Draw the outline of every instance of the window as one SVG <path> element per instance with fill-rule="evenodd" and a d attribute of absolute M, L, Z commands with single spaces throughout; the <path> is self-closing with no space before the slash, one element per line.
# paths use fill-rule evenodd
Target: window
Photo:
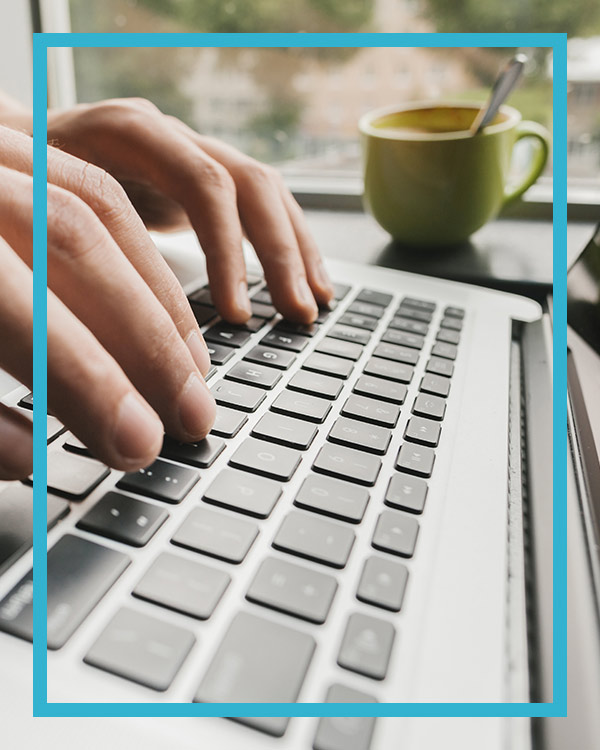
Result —
<path fill-rule="evenodd" d="M 113 50 L 108 58 L 101 50 L 74 50 L 77 99 L 84 101 L 114 96 L 142 95 L 202 131 L 220 135 L 259 158 L 278 165 L 290 181 L 330 175 L 357 180 L 360 172 L 356 127 L 357 117 L 370 108 L 429 97 L 482 100 L 508 50 L 460 49 L 387 49 L 329 50 L 225 50 L 213 49 Z M 518 17 L 517 0 L 488 0 L 488 15 L 457 16 L 460 10 L 443 0 L 333 0 L 320 4 L 310 0 L 276 4 L 262 0 L 104 0 L 101 4 L 82 0 L 62 0 L 69 4 L 72 31 L 349 31 L 401 29 L 405 31 L 490 30 L 516 31 L 507 14 L 506 7 Z M 569 41 L 569 174 L 574 183 L 596 181 L 600 172 L 600 62 L 600 36 Z M 551 128 L 552 86 L 549 50 L 529 50 L 531 60 L 525 79 L 510 101 L 528 119 L 533 119 Z M 571 31 L 600 29 L 599 12 L 593 23 L 584 0 L 569 0 Z M 517 30 L 564 31 L 565 26 L 560 14 L 554 19 L 539 18 L 530 30 L 522 23 Z M 549 164 L 546 194 L 551 188 L 551 168 Z M 206 102 L 220 100 L 210 113 Z M 578 14 L 574 4 L 587 10 Z"/>

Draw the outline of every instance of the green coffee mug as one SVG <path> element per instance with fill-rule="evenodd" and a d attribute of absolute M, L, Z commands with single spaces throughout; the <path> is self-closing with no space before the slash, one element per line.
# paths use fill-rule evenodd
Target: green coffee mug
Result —
<path fill-rule="evenodd" d="M 468 129 L 480 107 L 476 104 L 419 102 L 402 107 L 381 109 L 364 115 L 359 122 L 363 153 L 365 206 L 381 226 L 397 240 L 405 244 L 432 246 L 458 244 L 498 214 L 505 204 L 523 194 L 537 179 L 543 170 L 549 153 L 549 134 L 540 124 L 522 121 L 519 111 L 504 105 L 490 125 L 474 137 Z M 526 172 L 519 185 L 509 186 L 507 182 L 514 143 L 522 138 L 533 138 L 538 142 Z"/>

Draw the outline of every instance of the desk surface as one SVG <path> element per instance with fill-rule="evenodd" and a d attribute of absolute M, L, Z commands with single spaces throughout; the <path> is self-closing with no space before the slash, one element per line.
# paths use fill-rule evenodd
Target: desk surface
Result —
<path fill-rule="evenodd" d="M 542 299 L 550 291 L 552 280 L 552 222 L 539 220 L 501 219 L 491 222 L 476 233 L 469 242 L 453 249 L 414 249 L 400 246 L 390 240 L 389 236 L 369 215 L 359 212 L 306 210 L 305 214 L 318 245 L 325 256 L 382 266 L 497 288 Z M 593 225 L 586 223 L 569 224 L 565 259 L 574 257 L 583 247 L 592 233 Z"/>

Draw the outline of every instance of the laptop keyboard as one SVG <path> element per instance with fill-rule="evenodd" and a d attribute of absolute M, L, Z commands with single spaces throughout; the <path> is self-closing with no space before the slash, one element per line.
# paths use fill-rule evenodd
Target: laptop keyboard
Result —
<path fill-rule="evenodd" d="M 369 535 L 369 548 L 354 586 L 356 600 L 366 606 L 346 613 L 336 646 L 339 683 L 322 686 L 328 700 L 373 701 L 387 672 L 398 629 L 392 614 L 401 611 L 410 573 L 405 561 L 417 554 L 430 477 L 435 470 L 437 449 L 444 442 L 443 425 L 465 311 L 427 300 L 366 289 L 351 293 L 351 286 L 335 284 L 335 302 L 309 327 L 281 320 L 261 277 L 251 277 L 252 317 L 245 326 L 233 326 L 219 319 L 207 286 L 188 296 L 204 334 L 213 364 L 207 380 L 218 405 L 216 421 L 209 437 L 195 444 L 182 444 L 166 436 L 159 459 L 145 469 L 123 475 L 75 524 L 86 536 L 66 532 L 48 552 L 48 648 L 60 650 L 133 560 L 136 548 L 150 545 L 176 505 L 185 504 L 199 479 L 210 475 L 199 502 L 194 500 L 166 545 L 161 538 L 152 563 L 140 577 L 128 605 L 120 608 L 85 653 L 85 663 L 161 692 L 168 689 L 197 640 L 192 630 L 161 620 L 162 607 L 202 621 L 213 617 L 261 532 L 261 525 L 281 502 L 286 506 L 267 556 L 255 562 L 245 600 L 286 616 L 267 619 L 241 601 L 190 701 L 297 701 L 318 643 L 309 629 L 294 627 L 298 620 L 317 626 L 326 622 L 340 584 L 338 578 L 355 550 L 357 535 Z M 68 502 L 82 502 L 111 472 L 90 456 L 85 446 L 49 416 L 48 503 L 62 507 L 51 511 L 53 524 L 68 511 Z M 26 639 L 32 638 L 31 604 L 23 605 L 23 592 L 32 587 L 30 573 L 0 602 L 0 629 Z M 278 736 L 284 734 L 288 718 L 242 718 L 238 721 Z M 393 443 L 394 461 L 380 498 L 370 497 Z M 347 671 L 364 676 L 373 683 L 373 692 L 363 693 L 343 684 Z M 367 530 L 360 525 L 369 503 L 380 503 L 375 525 Z M 328 747 L 328 723 L 321 721 L 313 747 Z M 135 599 L 156 605 L 154 615 L 135 610 Z M 393 440 L 401 414 L 408 416 L 400 444 Z M 371 719 L 356 729 L 368 748 Z M 286 493 L 286 484 L 299 475 L 303 478 L 293 497 Z M 31 393 L 18 406 L 32 409 Z M 119 543 L 118 550 L 102 543 L 106 539 Z M 14 486 L 0 494 L 0 507 Z M 232 439 L 238 437 L 235 450 L 227 450 Z M 180 549 L 195 553 L 183 558 Z M 308 462 L 305 453 L 316 446 Z M 210 560 L 227 563 L 217 568 Z M 235 656 L 235 679 L 230 668 Z"/>

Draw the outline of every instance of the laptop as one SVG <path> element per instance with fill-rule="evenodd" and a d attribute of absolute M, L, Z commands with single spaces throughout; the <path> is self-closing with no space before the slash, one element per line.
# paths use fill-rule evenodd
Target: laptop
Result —
<path fill-rule="evenodd" d="M 181 235 L 157 240 L 182 283 L 211 350 L 212 367 L 207 381 L 219 405 L 216 425 L 206 440 L 191 447 L 166 439 L 160 459 L 145 470 L 131 474 L 108 470 L 52 416 L 48 416 L 48 700 L 64 702 L 478 702 L 551 701 L 551 612 L 552 383 L 550 318 L 535 301 L 488 289 L 381 268 L 336 261 L 327 264 L 336 289 L 336 302 L 309 328 L 289 324 L 277 314 L 254 258 L 247 258 L 253 316 L 246 327 L 231 327 L 217 318 L 205 276 L 197 273 L 199 252 L 192 236 Z M 146 748 L 214 746 L 291 750 L 385 750 L 401 748 L 531 748 L 531 727 L 528 719 L 264 718 L 25 720 L 31 709 L 31 486 L 10 482 L 0 492 L 1 543 L 0 608 L 1 711 L 12 718 L 14 743 L 28 737 L 75 747 L 84 736 L 87 748 L 145 743 Z M 22 386 L 6 387 L 2 402 L 31 414 L 32 395 Z"/>

